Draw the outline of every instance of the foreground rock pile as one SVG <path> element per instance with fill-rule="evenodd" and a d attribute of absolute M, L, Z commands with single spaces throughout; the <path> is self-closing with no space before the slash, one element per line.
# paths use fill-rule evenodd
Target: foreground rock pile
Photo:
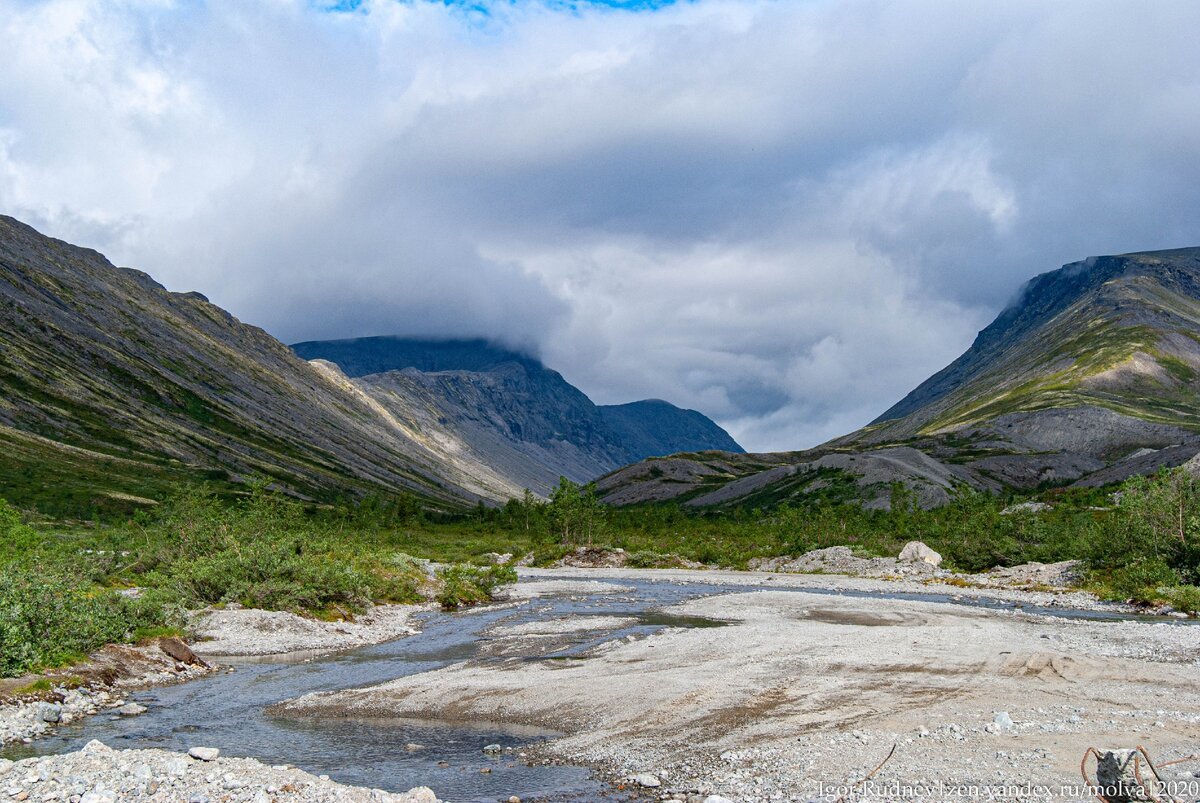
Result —
<path fill-rule="evenodd" d="M 435 794 L 424 786 L 401 793 L 347 786 L 286 766 L 269 766 L 252 759 L 222 757 L 216 748 L 194 747 L 188 755 L 162 750 L 114 750 L 95 740 L 77 752 L 42 758 L 29 758 L 16 763 L 0 759 L 0 799 L 20 801 L 64 801 L 68 803 L 116 803 L 120 801 L 150 801 L 194 803 L 266 803 L 292 801 L 309 801 L 320 803 L 439 803 Z"/>

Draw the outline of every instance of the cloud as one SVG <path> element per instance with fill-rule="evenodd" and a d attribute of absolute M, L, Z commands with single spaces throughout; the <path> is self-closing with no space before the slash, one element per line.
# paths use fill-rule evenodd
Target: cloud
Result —
<path fill-rule="evenodd" d="M 0 0 L 0 207 L 58 236 L 98 248 L 118 262 L 146 269 L 173 289 L 195 289 L 287 341 L 380 333 L 490 336 L 533 349 L 601 402 L 658 396 L 714 415 L 751 449 L 797 449 L 861 426 L 962 350 L 1027 277 L 1088 255 L 1200 243 L 1200 56 L 1188 34 L 1200 24 L 1200 8 L 1189 2 L 1018 2 L 969 8 L 950 2 L 828 4 L 717 0 L 670 4 L 490 3 L 467 5 L 369 0 L 333 14 L 306 0 L 175 2 L 168 0 Z"/>

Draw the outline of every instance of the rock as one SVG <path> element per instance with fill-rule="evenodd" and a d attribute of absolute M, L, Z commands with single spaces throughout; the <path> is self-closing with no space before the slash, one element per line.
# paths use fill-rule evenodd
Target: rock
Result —
<path fill-rule="evenodd" d="M 414 752 L 419 751 L 425 749 L 425 746 L 417 743 L 406 743 L 405 746 L 405 750 L 409 752 Z"/>
<path fill-rule="evenodd" d="M 502 751 L 502 747 L 498 744 L 490 744 L 482 748 L 482 752 L 485 754 L 492 755 L 500 754 Z"/>
<path fill-rule="evenodd" d="M 180 639 L 173 637 L 159 639 L 159 648 L 170 657 L 179 662 L 187 665 L 209 667 L 207 663 L 201 659 Z"/>
<path fill-rule="evenodd" d="M 5 759 L 0 759 L 0 776 L 3 776 L 9 772 L 15 764 L 11 760 Z"/>
<path fill-rule="evenodd" d="M 656 788 L 661 786 L 661 782 L 659 778 L 653 774 L 645 773 L 634 777 L 633 781 L 640 786 L 646 788 Z"/>
<path fill-rule="evenodd" d="M 716 795 L 711 795 L 703 799 L 705 803 L 734 803 L 731 799 L 722 796 Z"/>
<path fill-rule="evenodd" d="M 82 748 L 82 752 L 86 754 L 99 754 L 112 752 L 112 749 L 98 740 L 91 740 Z"/>
<path fill-rule="evenodd" d="M 59 703 L 43 702 L 38 702 L 36 710 L 36 718 L 42 722 L 51 723 L 56 723 L 60 722 L 62 714 L 62 707 Z"/>
<path fill-rule="evenodd" d="M 219 749 L 208 747 L 194 747 L 188 750 L 188 755 L 193 758 L 201 761 L 210 762 L 216 760 L 220 753 Z"/>
<path fill-rule="evenodd" d="M 129 717 L 132 716 L 136 716 L 145 713 L 148 709 L 147 707 L 136 703 L 128 703 L 118 708 L 118 714 Z"/>
<path fill-rule="evenodd" d="M 98 788 L 85 794 L 81 798 L 80 803 L 116 803 L 116 793 Z"/>
<path fill-rule="evenodd" d="M 1140 752 L 1134 749 L 1122 749 L 1103 752 L 1097 763 L 1097 783 L 1105 792 L 1105 797 L 1112 801 L 1151 801 L 1161 799 L 1153 795 L 1153 789 L 1145 789 L 1137 777 L 1139 768 L 1134 759 Z M 1143 757 L 1140 762 L 1140 771 L 1145 782 L 1153 786 L 1157 778 L 1152 770 L 1146 766 L 1146 762 Z"/>
<path fill-rule="evenodd" d="M 1008 506 L 1001 511 L 999 515 L 1011 515 L 1019 513 L 1038 513 L 1048 511 L 1053 509 L 1052 505 L 1043 502 L 1035 501 L 1030 501 Z"/>
<path fill-rule="evenodd" d="M 918 541 L 913 541 L 906 544 L 899 556 L 899 561 L 906 563 L 924 563 L 934 567 L 939 567 L 942 561 L 942 556 L 922 542 Z"/>

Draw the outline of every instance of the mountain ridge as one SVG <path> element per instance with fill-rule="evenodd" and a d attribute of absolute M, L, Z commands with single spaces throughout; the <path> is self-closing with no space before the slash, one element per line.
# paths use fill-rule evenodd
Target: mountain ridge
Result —
<path fill-rule="evenodd" d="M 0 464 L 0 494 L 17 504 L 67 516 L 100 509 L 127 510 L 148 504 L 188 482 L 203 481 L 233 492 L 252 475 L 263 475 L 291 495 L 320 502 L 373 493 L 414 495 L 435 506 L 462 506 L 520 496 L 527 476 L 512 466 L 542 455 L 505 451 L 494 465 L 483 441 L 472 444 L 436 413 L 440 402 L 427 388 L 407 399 L 390 390 L 386 404 L 332 363 L 305 360 L 260 328 L 240 321 L 198 292 L 172 293 L 143 271 L 116 267 L 97 251 L 48 237 L 14 218 L 0 215 L 0 446 L 7 456 Z M 624 455 L 614 453 L 601 463 L 576 462 L 594 476 L 617 466 Z M 531 357 L 513 362 L 504 354 L 505 363 L 524 371 L 552 375 Z M 559 378 L 558 390 L 586 409 L 591 401 Z M 587 452 L 559 437 L 546 454 Z"/>
<path fill-rule="evenodd" d="M 697 411 L 685 410 L 662 400 L 643 400 L 622 405 L 596 406 L 585 394 L 534 357 L 482 339 L 447 340 L 382 336 L 331 341 L 309 341 L 292 346 L 300 356 L 334 362 L 385 407 L 406 406 L 404 399 L 420 396 L 425 407 L 438 410 L 436 418 L 460 437 L 466 448 L 491 457 L 513 481 L 544 494 L 563 476 L 578 482 L 587 482 L 620 466 L 648 457 L 699 448 L 743 451 L 723 429 Z"/>
<path fill-rule="evenodd" d="M 842 498 L 886 508 L 891 482 L 905 483 L 927 507 L 947 502 L 959 485 L 992 492 L 1011 490 L 1028 492 L 1051 486 L 1104 484 L 1183 463 L 1200 452 L 1200 247 L 1087 258 L 1039 275 L 1026 284 L 1017 302 L 1002 311 L 959 358 L 927 380 L 862 429 L 803 452 L 696 461 L 699 465 L 671 467 L 677 475 L 669 489 L 658 487 L 649 463 L 628 467 L 600 480 L 609 500 L 630 503 L 643 497 L 666 498 L 693 505 L 770 503 L 812 500 L 840 481 Z"/>

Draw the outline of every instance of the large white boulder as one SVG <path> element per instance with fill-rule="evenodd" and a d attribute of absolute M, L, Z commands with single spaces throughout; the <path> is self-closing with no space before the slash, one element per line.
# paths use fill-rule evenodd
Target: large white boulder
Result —
<path fill-rule="evenodd" d="M 911 563 L 925 563 L 937 568 L 942 562 L 942 556 L 924 543 L 919 541 L 913 541 L 906 544 L 899 556 L 900 562 Z"/>

